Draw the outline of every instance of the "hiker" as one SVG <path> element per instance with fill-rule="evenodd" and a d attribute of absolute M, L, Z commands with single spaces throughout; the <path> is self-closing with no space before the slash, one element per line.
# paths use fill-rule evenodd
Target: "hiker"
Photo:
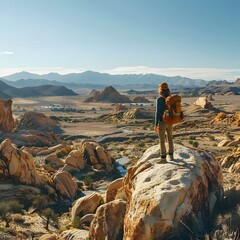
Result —
<path fill-rule="evenodd" d="M 173 157 L 174 148 L 173 144 L 172 135 L 173 125 L 171 124 L 166 123 L 163 119 L 163 115 L 167 107 L 165 100 L 167 97 L 171 95 L 170 90 L 167 83 L 163 82 L 165 83 L 160 84 L 159 87 L 159 96 L 156 100 L 156 105 L 155 122 L 155 126 L 154 131 L 158 133 L 159 138 L 160 142 L 160 152 L 161 160 L 162 162 L 166 162 L 166 155 L 167 155 L 165 143 L 165 132 L 167 133 L 167 137 L 169 146 L 168 153 L 171 158 Z"/>

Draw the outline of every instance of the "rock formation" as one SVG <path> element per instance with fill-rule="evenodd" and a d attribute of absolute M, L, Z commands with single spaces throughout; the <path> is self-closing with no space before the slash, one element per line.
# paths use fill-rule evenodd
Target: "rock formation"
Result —
<path fill-rule="evenodd" d="M 199 98 L 198 98 L 194 104 L 197 106 L 199 106 L 204 109 L 212 109 L 213 107 L 211 103 L 211 101 L 210 103 L 206 97 L 201 97 Z"/>
<path fill-rule="evenodd" d="M 138 103 L 150 103 L 150 102 L 147 98 L 139 96 L 136 96 L 133 100 L 133 102 Z"/>
<path fill-rule="evenodd" d="M 119 93 L 116 89 L 111 86 L 108 86 L 110 87 L 106 87 L 102 92 L 95 92 L 95 94 L 91 97 L 87 99 L 86 98 L 86 102 L 105 102 L 122 103 L 130 103 L 131 101 L 128 97 Z"/>
<path fill-rule="evenodd" d="M 105 239 L 112 234 L 112 229 L 124 229 L 123 236 L 124 240 L 136 239 L 140 240 L 151 239 L 167 239 L 171 237 L 175 239 L 182 239 L 181 234 L 185 229 L 184 223 L 190 230 L 194 226 L 197 231 L 204 233 L 209 225 L 210 217 L 216 203 L 222 196 L 222 175 L 221 168 L 218 161 L 203 151 L 195 151 L 179 145 L 175 146 L 174 160 L 169 161 L 165 164 L 157 164 L 159 153 L 159 145 L 151 147 L 147 150 L 137 164 L 129 169 L 123 181 L 123 186 L 119 185 L 119 187 L 124 189 L 126 200 L 126 211 L 122 227 L 112 219 L 110 224 L 108 217 L 104 217 L 107 212 L 116 211 L 117 208 L 113 207 L 115 200 L 99 207 L 90 228 L 89 235 L 90 239 Z M 112 240 L 122 239 L 112 235 Z"/>
<path fill-rule="evenodd" d="M 74 230 L 69 230 L 63 231 L 60 235 L 58 240 L 87 240 L 88 231 L 84 230 L 72 229 Z"/>
<path fill-rule="evenodd" d="M 211 123 L 215 123 L 219 124 L 217 123 L 223 124 L 221 123 L 234 125 L 236 126 L 240 126 L 240 112 L 237 112 L 233 114 L 228 114 L 221 112 L 217 114 L 215 118 L 211 121 Z"/>
<path fill-rule="evenodd" d="M 57 134 L 62 132 L 62 131 L 59 126 L 58 123 L 46 116 L 42 113 L 34 112 L 28 112 L 24 114 L 19 123 L 17 127 L 17 130 L 36 130 L 42 132 L 52 132 Z"/>
<path fill-rule="evenodd" d="M 100 206 L 103 201 L 102 195 L 96 192 L 92 194 L 91 195 L 79 198 L 74 204 L 71 211 L 71 216 L 72 222 L 76 217 L 80 216 L 81 217 L 87 214 L 91 213 L 95 213 L 96 209 Z"/>
<path fill-rule="evenodd" d="M 0 131 L 5 132 L 11 132 L 15 126 L 14 119 L 12 115 L 12 100 L 10 99 L 5 101 L 0 99 Z"/>
<path fill-rule="evenodd" d="M 76 196 L 77 191 L 78 187 L 77 183 L 73 180 L 71 174 L 67 172 L 57 172 L 53 177 L 53 182 L 55 183 L 55 187 L 57 191 L 59 194 L 68 198 L 72 198 Z"/>
<path fill-rule="evenodd" d="M 101 205 L 97 210 L 96 215 L 91 224 L 91 229 L 89 235 L 89 240 L 111 239 L 112 240 L 123 239 L 123 225 L 126 208 L 126 202 L 122 200 L 115 200 L 108 203 Z"/>
<path fill-rule="evenodd" d="M 34 160 L 31 154 L 23 150 L 18 149 L 17 147 L 12 144 L 10 139 L 6 139 L 1 143 L 0 148 L 0 173 L 6 176 L 8 175 L 22 183 L 37 186 L 42 186 L 45 184 L 51 183 L 50 175 L 46 171 L 40 167 L 35 167 Z"/>

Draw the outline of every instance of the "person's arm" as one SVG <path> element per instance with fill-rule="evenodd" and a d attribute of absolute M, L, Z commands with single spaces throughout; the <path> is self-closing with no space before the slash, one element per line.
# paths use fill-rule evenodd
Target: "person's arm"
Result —
<path fill-rule="evenodd" d="M 155 128 L 158 124 L 158 122 L 160 117 L 159 102 L 160 98 L 157 98 L 156 100 L 156 104 L 155 119 Z"/>

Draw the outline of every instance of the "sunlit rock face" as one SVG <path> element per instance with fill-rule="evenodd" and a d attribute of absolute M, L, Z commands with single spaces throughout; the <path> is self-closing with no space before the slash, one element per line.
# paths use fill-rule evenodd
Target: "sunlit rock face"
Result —
<path fill-rule="evenodd" d="M 14 129 L 15 125 L 14 120 L 12 113 L 12 101 L 11 99 L 7 100 L 1 100 L 0 98 L 0 131 L 5 132 L 10 132 Z"/>
<path fill-rule="evenodd" d="M 160 239 L 181 239 L 185 230 L 187 225 L 190 230 L 194 228 L 199 233 L 204 234 L 208 228 L 213 210 L 217 202 L 221 200 L 223 195 L 222 184 L 222 173 L 220 163 L 204 151 L 190 149 L 180 145 L 175 145 L 175 150 L 173 158 L 167 157 L 167 163 L 159 163 L 159 144 L 148 149 L 135 165 L 128 169 L 127 175 L 122 179 L 116 180 L 109 185 L 106 196 L 107 203 L 99 207 L 90 226 L 89 235 L 90 239 L 133 240 Z M 112 215 L 119 216 L 117 221 Z"/>

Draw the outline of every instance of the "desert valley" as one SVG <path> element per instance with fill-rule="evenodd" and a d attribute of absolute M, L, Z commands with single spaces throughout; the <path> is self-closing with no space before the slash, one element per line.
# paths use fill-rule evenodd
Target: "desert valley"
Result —
<path fill-rule="evenodd" d="M 174 138 L 175 150 L 173 159 L 167 158 L 167 163 L 159 165 L 159 140 L 154 130 L 154 121 L 158 83 L 147 85 L 145 81 L 138 87 L 122 85 L 120 77 L 116 86 L 102 82 L 99 86 L 88 81 L 77 87 L 76 82 L 52 85 L 53 79 L 44 80 L 44 85 L 27 86 L 26 80 L 21 83 L 14 76 L 1 80 L 0 103 L 0 220 L 0 239 L 87 240 L 123 240 L 184 239 L 240 239 L 240 203 L 240 78 L 232 83 L 225 81 L 199 82 L 194 87 L 190 81 L 187 85 L 174 84 L 174 79 L 164 79 L 170 83 L 173 94 L 179 94 L 182 98 L 182 106 L 185 116 L 183 121 L 175 125 L 173 134 Z"/>

